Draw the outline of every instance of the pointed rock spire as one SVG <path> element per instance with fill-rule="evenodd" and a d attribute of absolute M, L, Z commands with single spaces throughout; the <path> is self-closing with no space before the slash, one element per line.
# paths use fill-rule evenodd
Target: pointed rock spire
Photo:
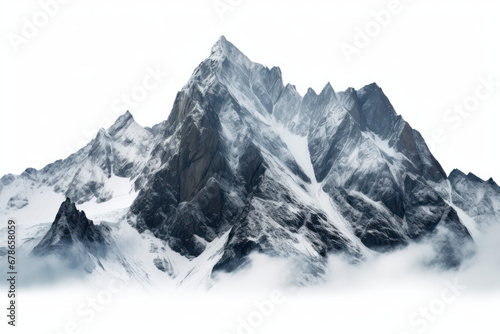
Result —
<path fill-rule="evenodd" d="M 32 252 L 35 255 L 41 255 L 56 254 L 65 257 L 72 247 L 79 244 L 92 253 L 105 246 L 105 238 L 101 226 L 94 225 L 92 221 L 87 218 L 84 211 L 79 211 L 74 203 L 68 198 L 61 204 L 54 221 L 49 230 L 39 243 L 34 248 Z"/>
<path fill-rule="evenodd" d="M 112 136 L 113 136 L 119 131 L 122 129 L 127 128 L 130 124 L 135 123 L 135 121 L 131 113 L 127 110 L 123 115 L 119 116 L 113 125 L 108 129 L 108 133 Z"/>

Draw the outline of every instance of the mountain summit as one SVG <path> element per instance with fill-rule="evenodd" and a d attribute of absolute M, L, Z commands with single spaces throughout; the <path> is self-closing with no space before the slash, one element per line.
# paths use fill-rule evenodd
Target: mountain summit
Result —
<path fill-rule="evenodd" d="M 198 257 L 216 238 L 227 237 L 222 256 L 214 269 L 233 270 L 245 262 L 248 253 L 256 251 L 276 256 L 295 256 L 321 259 L 330 252 L 343 252 L 354 258 L 362 258 L 374 252 L 389 250 L 446 230 L 440 242 L 446 245 L 449 263 L 455 263 L 460 251 L 448 246 L 457 238 L 465 240 L 471 237 L 455 211 L 435 189 L 435 185 L 446 181 L 446 175 L 427 147 L 421 135 L 397 114 L 380 87 L 372 83 L 357 91 L 351 88 L 344 92 L 335 92 L 328 83 L 319 95 L 310 89 L 302 98 L 291 84 L 284 86 L 280 69 L 275 66 L 271 69 L 252 62 L 222 36 L 212 49 L 211 55 L 199 65 L 186 85 L 178 94 L 168 121 L 175 130 L 168 135 L 170 157 L 138 195 L 131 208 L 130 216 L 139 231 L 149 230 L 159 238 L 166 240 L 172 249 L 188 257 Z"/>
<path fill-rule="evenodd" d="M 94 259 L 100 264 L 98 259 L 105 257 L 108 250 L 109 228 L 104 225 L 95 226 L 92 221 L 88 219 L 83 211 L 79 211 L 71 200 L 68 197 L 61 205 L 53 223 L 45 235 L 33 249 L 31 253 L 34 256 L 56 255 L 68 261 L 71 266 L 81 268 L 88 272 L 92 272 L 95 266 Z"/>
<path fill-rule="evenodd" d="M 396 112 L 382 89 L 375 82 L 361 88 L 336 92 L 328 82 L 319 94 L 311 89 L 302 97 L 292 85 L 283 83 L 281 70 L 253 62 L 222 36 L 212 48 L 210 56 L 200 63 L 177 96 L 168 119 L 150 129 L 139 126 L 128 111 L 110 128 L 100 131 L 95 139 L 78 152 L 39 171 L 31 170 L 20 176 L 7 175 L 0 180 L 0 209 L 10 213 L 30 207 L 30 202 L 44 191 L 69 196 L 81 204 L 93 203 L 98 213 L 135 229 L 149 244 L 149 265 L 183 282 L 200 282 L 199 274 L 206 279 L 218 271 L 234 271 L 249 263 L 252 251 L 271 256 L 293 258 L 300 264 L 296 269 L 300 282 L 308 282 L 322 276 L 328 254 L 339 254 L 351 261 L 358 261 L 417 242 L 429 242 L 435 250 L 435 262 L 446 267 L 459 265 L 477 232 L 500 218 L 500 191 L 494 180 L 486 181 L 455 171 L 448 177 L 428 148 L 422 136 Z M 35 251 L 52 249 L 42 246 L 54 238 L 54 231 L 61 224 L 57 219 Z M 68 234 L 72 235 L 80 230 L 80 224 L 67 224 Z M 477 202 L 468 194 L 472 191 L 485 197 Z M 59 212 L 74 211 L 66 201 Z M 114 252 L 128 252 L 115 243 Z"/>

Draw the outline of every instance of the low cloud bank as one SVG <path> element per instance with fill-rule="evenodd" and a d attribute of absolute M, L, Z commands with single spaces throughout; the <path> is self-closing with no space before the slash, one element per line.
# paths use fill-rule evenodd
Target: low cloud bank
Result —
<path fill-rule="evenodd" d="M 18 333 L 128 333 L 139 332 L 245 334 L 262 333 L 293 333 L 314 332 L 407 334 L 422 333 L 469 333 L 498 328 L 497 319 L 500 308 L 500 225 L 490 228 L 477 242 L 477 253 L 456 270 L 443 270 L 427 266 L 433 251 L 428 245 L 413 245 L 402 250 L 381 256 L 359 265 L 352 265 L 335 256 L 330 257 L 326 266 L 325 281 L 309 287 L 294 288 L 289 282 L 297 262 L 255 255 L 251 266 L 237 273 L 220 275 L 218 284 L 208 291 L 201 289 L 197 291 L 168 287 L 141 288 L 136 284 L 117 278 L 105 279 L 99 286 L 85 285 L 68 274 L 65 283 L 56 286 L 32 287 L 21 290 L 19 296 L 19 325 L 16 329 Z M 20 280 L 31 278 L 20 275 Z"/>

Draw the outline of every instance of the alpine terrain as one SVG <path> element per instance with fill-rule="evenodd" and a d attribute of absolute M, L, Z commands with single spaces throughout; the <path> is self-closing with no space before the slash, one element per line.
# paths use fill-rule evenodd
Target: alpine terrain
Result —
<path fill-rule="evenodd" d="M 429 243 L 435 254 L 432 265 L 454 268 L 474 252 L 474 239 L 488 226 L 500 221 L 500 189 L 493 179 L 485 181 L 472 174 L 455 170 L 448 176 L 430 151 L 420 133 L 397 114 L 381 88 L 374 83 L 361 88 L 336 92 L 329 83 L 319 93 L 310 88 L 302 97 L 293 85 L 284 83 L 279 67 L 269 68 L 251 61 L 222 36 L 212 48 L 210 56 L 197 67 L 186 84 L 178 93 L 168 118 L 151 128 L 140 127 L 127 110 L 109 129 L 101 129 L 93 141 L 78 151 L 39 170 L 28 168 L 20 175 L 4 175 L 0 181 L 0 215 L 3 220 L 13 216 L 20 227 L 19 250 L 25 257 L 43 262 L 52 259 L 89 278 L 110 274 L 126 276 L 147 284 L 171 281 L 176 284 L 197 286 L 214 284 L 218 273 L 233 272 L 250 264 L 253 252 L 294 261 L 293 280 L 300 284 L 310 284 L 322 279 L 329 254 L 336 254 L 353 264 L 414 243 Z M 0 257 L 6 256 L 6 248 L 0 248 Z M 5 228 L 0 239 L 7 237 Z"/>

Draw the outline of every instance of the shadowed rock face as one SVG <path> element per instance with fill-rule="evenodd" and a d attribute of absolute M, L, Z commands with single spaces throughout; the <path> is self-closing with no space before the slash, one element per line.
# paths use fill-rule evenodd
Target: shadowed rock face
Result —
<path fill-rule="evenodd" d="M 437 226 L 441 220 L 441 214 L 448 206 L 433 188 L 434 183 L 440 183 L 446 180 L 445 173 L 428 149 L 419 133 L 411 128 L 409 124 L 396 114 L 389 101 L 377 85 L 371 84 L 357 91 L 350 89 L 345 92 L 332 95 L 326 87 L 319 96 L 308 92 L 307 101 L 308 109 L 313 110 L 321 117 L 318 123 L 311 122 L 308 133 L 309 149 L 317 180 L 323 182 L 325 191 L 336 201 L 346 219 L 350 221 L 357 237 L 361 239 L 365 246 L 378 251 L 388 250 L 400 245 L 404 245 L 427 234 Z M 416 195 L 413 184 L 418 180 L 420 194 Z M 424 196 L 422 201 L 411 200 L 414 196 Z M 420 212 L 419 220 L 415 218 L 415 214 Z"/>
<path fill-rule="evenodd" d="M 53 223 L 49 230 L 39 243 L 33 249 L 32 254 L 39 256 L 54 254 L 67 258 L 75 254 L 75 252 L 87 252 L 95 256 L 100 257 L 105 255 L 107 242 L 106 237 L 109 230 L 103 225 L 98 226 L 94 225 L 92 221 L 88 219 L 83 211 L 78 211 L 74 203 L 68 197 L 61 205 Z"/>
<path fill-rule="evenodd" d="M 478 224 L 480 229 L 487 227 L 489 225 L 500 222 L 500 188 L 492 178 L 486 181 L 483 180 L 472 173 L 466 174 L 455 168 L 450 174 L 449 178 L 451 193 L 450 197 L 453 203 L 475 220 Z"/>
<path fill-rule="evenodd" d="M 362 258 L 367 248 L 377 251 L 386 251 L 432 235 L 438 229 L 450 230 L 465 241 L 470 239 L 458 216 L 434 188 L 448 178 L 428 149 L 420 134 L 398 115 L 381 89 L 374 83 L 357 91 L 351 88 L 344 92 L 335 92 L 329 83 L 318 95 L 311 88 L 303 98 L 292 85 L 283 85 L 280 68 L 270 69 L 252 62 L 223 37 L 214 45 L 210 57 L 200 64 L 185 87 L 178 94 L 168 120 L 162 126 L 164 130 L 163 165 L 143 187 L 131 208 L 129 217 L 139 231 L 150 230 L 158 237 L 167 241 L 172 249 L 188 257 L 196 257 L 204 251 L 209 243 L 230 231 L 219 261 L 213 269 L 231 271 L 246 263 L 249 253 L 256 251 L 275 256 L 303 256 L 310 259 L 320 259 L 330 252 L 341 252 L 354 259 Z M 287 140 L 291 135 L 306 141 L 307 156 L 297 158 L 295 144 Z M 303 159 L 310 160 L 313 174 L 306 172 Z M 318 204 L 321 192 L 325 193 L 329 203 Z"/>
<path fill-rule="evenodd" d="M 247 264 L 251 253 L 258 252 L 272 256 L 292 258 L 308 283 L 324 273 L 328 253 L 339 254 L 351 261 L 359 261 L 375 252 L 387 252 L 420 240 L 430 242 L 437 255 L 432 262 L 448 268 L 459 265 L 477 228 L 500 221 L 500 188 L 492 179 L 485 181 L 470 173 L 466 175 L 456 169 L 447 177 L 420 134 L 397 114 L 381 88 L 374 83 L 357 90 L 351 88 L 337 93 L 329 83 L 318 93 L 311 89 L 302 97 L 293 85 L 284 85 L 279 67 L 269 68 L 251 61 L 222 36 L 213 47 L 210 56 L 197 67 L 188 82 L 177 95 L 168 119 L 150 128 L 141 128 L 127 111 L 107 130 L 101 129 L 95 139 L 79 151 L 40 170 L 29 168 L 19 176 L 7 175 L 0 179 L 0 213 L 15 211 L 30 205 L 30 195 L 43 186 L 72 198 L 77 204 L 95 200 L 99 204 L 115 197 L 114 181 L 127 181 L 138 193 L 125 219 L 140 232 L 150 231 L 165 251 L 152 260 L 154 267 L 172 277 L 180 272 L 167 256 L 171 249 L 190 259 L 201 256 L 194 266 L 206 260 L 211 264 L 202 269 L 193 267 L 182 281 L 208 268 L 213 271 L 233 271 Z M 126 258 L 107 224 L 95 225 L 68 198 L 61 206 L 51 227 L 31 253 L 39 256 L 55 254 L 90 272 L 105 258 L 108 263 L 120 263 L 129 274 L 142 265 L 142 258 L 133 265 Z"/>
<path fill-rule="evenodd" d="M 198 121 L 189 115 L 178 134 L 179 139 L 179 149 L 162 170 L 155 174 L 148 189 L 141 192 L 130 211 L 139 216 L 139 222 L 137 226 L 140 231 L 147 229 L 153 231 L 156 235 L 169 240 L 170 247 L 184 255 L 198 256 L 204 249 L 204 243 L 200 241 L 200 237 L 210 242 L 218 235 L 224 212 L 225 205 L 231 203 L 224 200 L 224 191 L 227 175 L 226 161 L 221 154 L 221 148 L 216 119 L 210 118 L 208 114 L 204 114 Z"/>

